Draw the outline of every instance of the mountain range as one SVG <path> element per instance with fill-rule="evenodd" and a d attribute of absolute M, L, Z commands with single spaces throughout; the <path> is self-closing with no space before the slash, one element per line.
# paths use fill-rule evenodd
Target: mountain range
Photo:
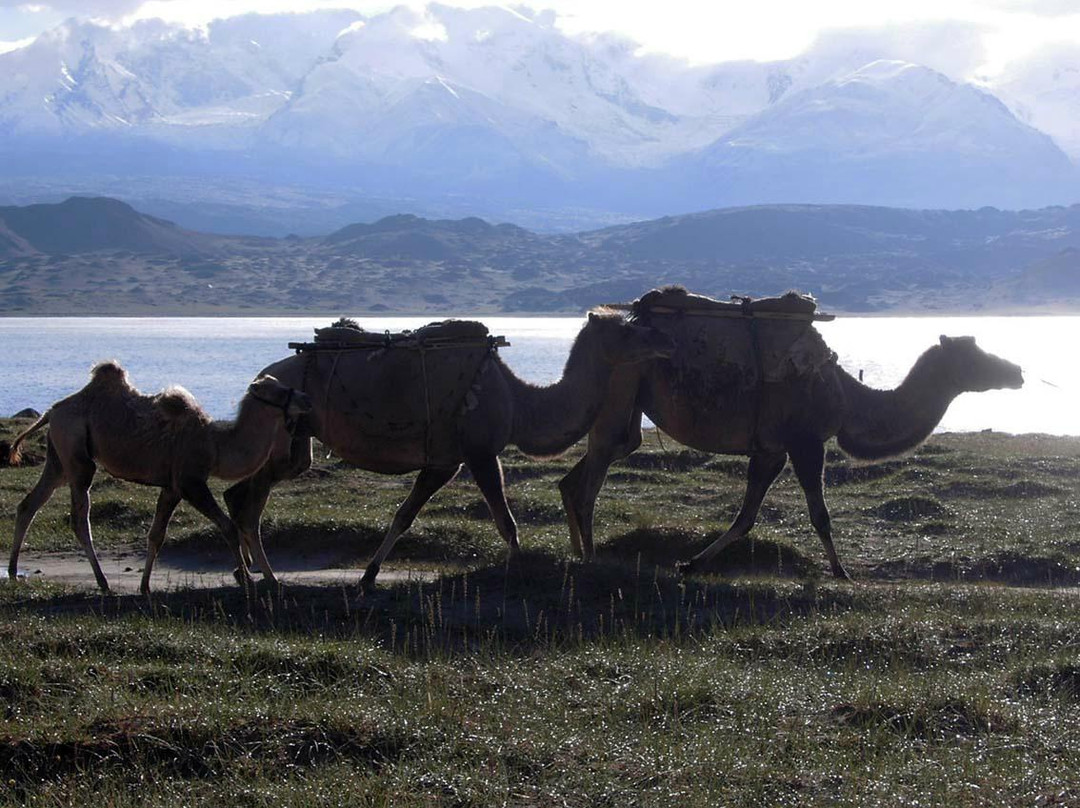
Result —
<path fill-rule="evenodd" d="M 848 312 L 892 311 L 975 312 L 1076 309 L 1080 304 L 1080 205 L 1014 212 L 987 208 L 974 211 L 917 210 L 845 205 L 780 205 L 728 208 L 567 234 L 544 234 L 474 218 L 437 220 L 402 214 L 350 225 L 323 236 L 282 238 L 227 236 L 191 231 L 108 198 L 72 198 L 62 203 L 0 208 L 0 315 L 130 314 L 421 313 L 439 316 L 509 312 L 578 312 L 596 304 L 631 300 L 656 285 L 678 283 L 712 296 L 776 294 L 792 288 L 815 294 L 824 308 Z"/>
<path fill-rule="evenodd" d="M 634 43 L 613 36 L 571 37 L 560 31 L 552 14 L 505 8 L 460 9 L 434 4 L 420 11 L 402 6 L 370 17 L 347 11 L 233 17 L 196 31 L 151 20 L 120 28 L 73 20 L 0 57 L 0 200 L 16 203 L 58 199 L 71 191 L 118 196 L 153 214 L 216 233 L 311 234 L 400 211 L 458 218 L 468 213 L 552 231 L 714 208 L 767 203 L 830 203 L 921 208 L 1035 208 L 1078 201 L 1080 144 L 1070 123 L 1080 111 L 1080 78 L 1056 68 L 1077 54 L 1065 52 L 1005 73 L 995 85 L 975 86 L 932 69 L 858 48 L 770 63 L 731 62 L 697 67 L 659 55 L 641 55 Z"/>

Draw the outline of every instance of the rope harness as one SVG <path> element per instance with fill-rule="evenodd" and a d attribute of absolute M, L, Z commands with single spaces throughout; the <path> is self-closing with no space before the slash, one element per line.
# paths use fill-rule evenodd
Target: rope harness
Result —
<path fill-rule="evenodd" d="M 345 379 L 338 374 L 338 363 L 347 352 L 368 351 L 367 361 L 372 361 L 389 349 L 416 351 L 419 355 L 424 404 L 424 429 L 423 452 L 425 466 L 429 462 L 432 452 L 433 429 L 432 395 L 428 361 L 428 353 L 446 350 L 479 349 L 484 351 L 471 378 L 461 393 L 459 402 L 455 403 L 454 411 L 469 408 L 468 403 L 478 378 L 488 365 L 490 357 L 501 347 L 507 347 L 511 344 L 502 336 L 465 337 L 461 336 L 419 336 L 410 332 L 395 334 L 387 331 L 381 336 L 360 332 L 366 339 L 318 340 L 314 342 L 289 342 L 288 347 L 305 356 L 303 386 L 306 387 L 310 367 L 319 353 L 332 353 L 333 359 L 323 392 L 323 413 L 328 412 L 331 389 L 335 379 L 341 393 L 346 399 L 352 411 L 360 411 L 362 407 L 350 390 Z M 328 433 L 330 419 L 326 418 L 322 428 Z M 326 434 L 328 448 L 333 446 L 331 436 Z"/>
<path fill-rule="evenodd" d="M 725 303 L 706 298 L 690 295 L 682 299 L 678 295 L 667 297 L 655 303 L 609 304 L 606 308 L 636 312 L 644 324 L 657 327 L 650 317 L 658 315 L 676 323 L 685 322 L 685 318 L 721 318 L 740 319 L 746 323 L 754 371 L 757 377 L 754 385 L 750 445 L 752 451 L 760 451 L 760 428 L 766 378 L 764 338 L 761 329 L 770 327 L 759 321 L 766 320 L 785 322 L 833 321 L 834 315 L 813 311 L 794 311 L 774 310 L 767 306 L 773 301 L 735 295 L 731 296 L 732 303 Z"/>
<path fill-rule="evenodd" d="M 296 391 L 294 388 L 288 388 L 288 392 L 284 404 L 278 403 L 262 397 L 253 392 L 249 388 L 248 395 L 255 400 L 268 406 L 280 409 L 283 415 L 285 428 L 291 435 L 296 426 L 297 419 L 289 415 L 289 409 Z"/>

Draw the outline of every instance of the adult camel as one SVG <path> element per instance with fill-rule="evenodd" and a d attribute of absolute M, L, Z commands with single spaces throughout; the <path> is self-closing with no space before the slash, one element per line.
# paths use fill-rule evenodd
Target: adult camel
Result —
<path fill-rule="evenodd" d="M 408 496 L 397 510 L 382 543 L 363 573 L 362 586 L 370 588 L 390 551 L 429 499 L 466 465 L 483 495 L 499 532 L 513 554 L 519 547 L 517 525 L 507 504 L 499 453 L 511 443 L 530 456 L 559 455 L 585 435 L 603 403 L 608 380 L 614 368 L 668 356 L 675 347 L 669 337 L 611 312 L 592 312 L 574 342 L 560 380 L 549 386 L 535 386 L 518 378 L 487 342 L 487 330 L 480 323 L 452 322 L 423 328 L 411 349 L 389 342 L 381 349 L 311 351 L 276 362 L 262 371 L 311 395 L 313 410 L 300 427 L 349 464 L 386 475 L 420 471 Z M 261 552 L 260 519 L 273 485 L 307 470 L 312 460 L 311 439 L 304 437 L 280 444 L 268 463 L 254 475 L 225 491 L 226 504 L 247 546 Z"/>
<path fill-rule="evenodd" d="M 223 533 L 237 561 L 234 573 L 241 584 L 251 583 L 235 526 L 218 505 L 206 483 L 210 476 L 233 481 L 251 475 L 267 461 L 278 435 L 287 435 L 286 425 L 311 409 L 306 396 L 265 375 L 252 382 L 240 403 L 236 421 L 212 421 L 187 391 L 176 386 L 156 395 L 143 395 L 130 384 L 125 370 L 115 362 L 103 362 L 92 368 L 90 382 L 77 392 L 55 403 L 44 415 L 13 440 L 8 461 L 14 466 L 20 461 L 21 444 L 29 436 L 48 425 L 46 461 L 37 484 L 18 505 L 8 575 L 15 580 L 22 543 L 34 517 L 58 487 L 67 481 L 71 495 L 71 525 L 88 558 L 101 591 L 110 590 L 94 549 L 90 523 L 90 489 L 98 464 L 116 478 L 161 488 L 155 516 L 147 538 L 147 554 L 140 590 L 148 595 L 153 564 L 166 535 L 168 523 L 179 502 L 184 499 L 213 522 Z M 276 584 L 268 564 L 262 566 L 264 576 Z"/>
<path fill-rule="evenodd" d="M 708 316 L 687 316 L 694 307 L 728 306 L 675 289 L 652 291 L 634 304 L 636 320 L 671 335 L 677 346 L 672 357 L 619 368 L 612 374 L 605 401 L 590 430 L 586 454 L 559 483 L 574 549 L 587 560 L 593 556 L 593 523 L 595 503 L 611 463 L 627 456 L 640 446 L 642 413 L 681 444 L 712 453 L 749 455 L 748 481 L 741 507 L 727 532 L 679 568 L 689 572 L 703 568 L 717 553 L 746 534 L 754 524 L 766 492 L 790 459 L 808 504 L 810 519 L 824 546 L 834 576 L 849 578 L 833 545 L 830 515 L 823 495 L 824 443 L 835 436 L 842 451 L 862 461 L 897 455 L 920 444 L 938 424 L 952 400 L 961 393 L 1023 386 L 1020 367 L 981 350 L 972 337 L 943 337 L 919 357 L 902 383 L 893 390 L 871 390 L 842 369 L 810 324 L 807 309 L 798 300 L 787 298 L 803 310 L 787 320 L 738 323 L 745 342 L 770 359 L 769 331 L 798 326 L 791 353 L 777 352 L 772 371 L 724 352 L 723 336 L 735 332 Z"/>

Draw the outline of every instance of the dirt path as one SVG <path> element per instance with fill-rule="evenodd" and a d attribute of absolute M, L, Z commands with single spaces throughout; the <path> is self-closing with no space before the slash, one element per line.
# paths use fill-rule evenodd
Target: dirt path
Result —
<path fill-rule="evenodd" d="M 151 584 L 154 591 L 161 592 L 189 588 L 210 588 L 236 585 L 228 559 L 204 554 L 163 550 L 155 564 Z M 356 586 L 364 569 L 334 566 L 336 559 L 332 554 L 272 558 L 278 578 L 285 584 Z M 71 552 L 25 553 L 20 559 L 19 579 L 42 579 L 96 591 L 96 584 L 89 563 L 83 554 Z M 141 579 L 144 554 L 128 550 L 124 551 L 98 551 L 99 560 L 113 590 L 120 593 L 137 593 Z M 428 571 L 382 569 L 378 579 L 381 583 L 412 580 L 432 580 L 438 574 Z M 252 572 L 257 581 L 262 579 L 258 572 Z"/>

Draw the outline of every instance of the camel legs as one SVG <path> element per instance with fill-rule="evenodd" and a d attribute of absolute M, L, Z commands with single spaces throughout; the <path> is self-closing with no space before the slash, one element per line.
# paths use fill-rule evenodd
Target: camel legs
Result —
<path fill-rule="evenodd" d="M 180 493 L 170 488 L 163 488 L 159 494 L 154 520 L 147 536 L 147 553 L 140 588 L 140 592 L 144 595 L 148 595 L 150 591 L 150 579 L 153 566 L 166 535 L 168 524 L 175 509 L 181 500 Z"/>
<path fill-rule="evenodd" d="M 835 577 L 850 580 L 850 577 L 842 565 L 836 552 L 831 533 L 831 518 L 824 498 L 823 487 L 823 475 L 825 452 L 823 444 L 816 440 L 803 442 L 788 447 L 794 470 L 805 495 L 809 511 L 811 521 L 823 544 Z"/>
<path fill-rule="evenodd" d="M 726 547 L 746 535 L 754 525 L 765 495 L 784 467 L 787 457 L 785 452 L 755 454 L 750 457 L 747 486 L 741 507 L 732 524 L 722 536 L 688 561 L 678 565 L 681 572 L 688 573 L 698 570 Z"/>
<path fill-rule="evenodd" d="M 49 442 L 46 461 L 41 475 L 34 487 L 23 499 L 17 507 L 12 547 L 9 563 L 9 577 L 14 580 L 17 576 L 19 554 L 26 534 L 37 513 L 48 501 L 56 490 L 65 480 L 62 466 L 51 443 Z"/>
<path fill-rule="evenodd" d="M 466 463 L 485 499 L 500 534 L 507 543 L 511 556 L 520 549 L 516 522 L 509 508 L 506 498 L 503 471 L 498 457 L 493 455 L 469 458 Z"/>
<path fill-rule="evenodd" d="M 559 487 L 567 517 L 572 547 L 583 560 L 591 560 L 594 555 L 593 526 L 596 501 L 605 480 L 608 469 L 613 462 L 628 456 L 639 447 L 642 441 L 640 410 L 634 410 L 628 422 L 624 422 L 613 425 L 605 424 L 602 415 L 590 433 L 586 453 L 560 482 Z"/>
<path fill-rule="evenodd" d="M 274 485 L 281 481 L 295 478 L 310 467 L 312 460 L 312 442 L 310 438 L 293 438 L 287 454 L 275 455 L 254 475 L 233 485 L 223 493 L 229 514 L 240 532 L 242 551 L 248 564 L 253 558 L 266 579 L 278 584 L 263 548 L 261 536 L 261 518 Z"/>
<path fill-rule="evenodd" d="M 233 552 L 236 565 L 234 575 L 240 585 L 245 587 L 253 585 L 240 545 L 239 532 L 233 522 L 218 505 L 204 479 L 189 479 L 181 482 L 180 491 L 182 498 L 213 522 L 222 533 Z"/>
<path fill-rule="evenodd" d="M 90 523 L 90 498 L 89 493 L 97 466 L 87 458 L 77 469 L 69 471 L 69 487 L 71 494 L 71 522 L 73 531 L 85 550 L 99 588 L 104 592 L 110 592 L 108 581 L 102 570 L 94 548 Z"/>
<path fill-rule="evenodd" d="M 460 466 L 428 467 L 420 471 L 407 498 L 397 510 L 386 535 L 382 543 L 366 569 L 360 584 L 366 589 L 371 588 L 383 562 L 386 558 L 401 535 L 408 530 L 418 513 L 434 494 L 449 482 L 457 473 Z"/>

